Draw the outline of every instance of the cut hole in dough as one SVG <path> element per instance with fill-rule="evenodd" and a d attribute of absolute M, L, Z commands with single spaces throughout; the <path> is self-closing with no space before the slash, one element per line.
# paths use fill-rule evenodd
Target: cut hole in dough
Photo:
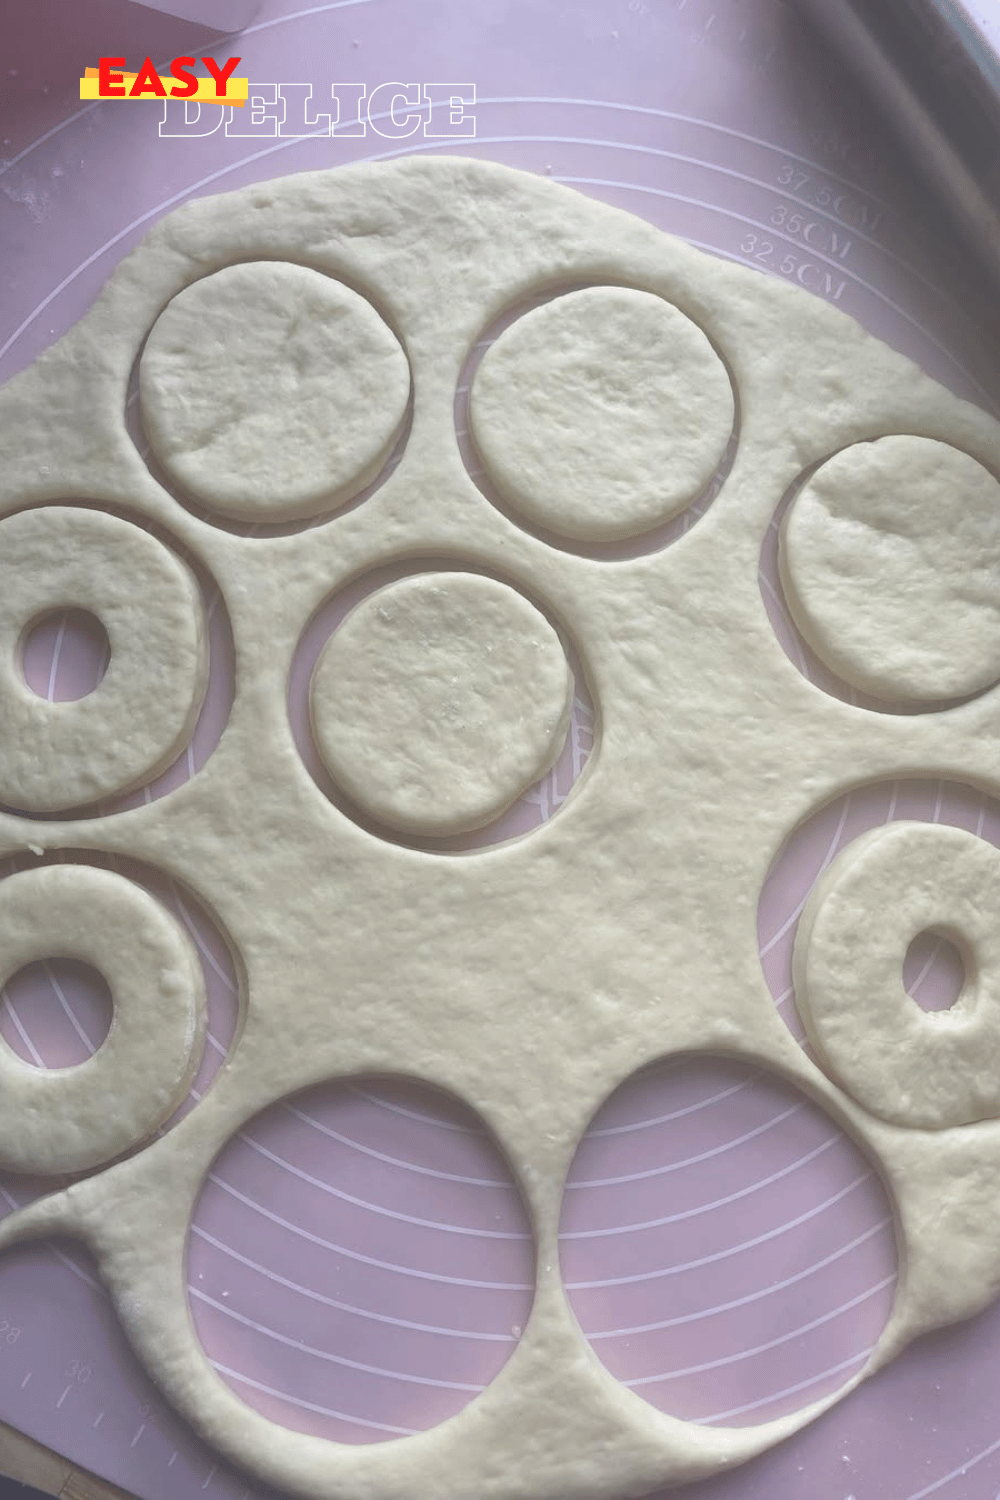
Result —
<path fill-rule="evenodd" d="M 53 955 L 25 966 L 7 980 L 0 998 L 0 1036 L 17 1056 L 30 1065 L 41 1068 L 68 1068 L 87 1061 L 100 1048 L 109 1033 L 113 1015 L 112 994 L 102 974 L 90 964 Z"/>
<path fill-rule="evenodd" d="M 113 1020 L 105 1043 L 88 1061 L 67 1070 L 29 1068 L 7 1045 L 0 1046 L 0 1167 L 19 1172 L 46 1174 L 82 1171 L 125 1152 L 149 1135 L 183 1099 L 199 1062 L 204 1031 L 204 990 L 199 963 L 182 929 L 152 897 L 118 873 L 62 863 L 15 874 L 0 883 L 0 976 L 4 980 L 54 951 L 95 968 L 105 978 L 112 996 Z"/>
<path fill-rule="evenodd" d="M 947 1010 L 959 999 L 966 981 L 966 970 L 960 949 L 945 935 L 929 928 L 916 935 L 910 944 L 903 963 L 903 983 L 908 995 L 925 1011 Z"/>
<path fill-rule="evenodd" d="M 197 582 L 187 565 L 147 531 L 117 517 L 89 509 L 49 506 L 0 519 L 0 802 L 24 812 L 41 813 L 86 806 L 129 790 L 166 766 L 186 743 L 202 705 L 208 669 L 202 602 Z M 48 702 L 26 684 L 22 661 L 23 638 L 40 616 L 68 604 L 97 616 L 106 631 L 110 649 L 108 668 L 92 692 L 74 702 Z"/>
<path fill-rule="evenodd" d="M 312 678 L 310 705 L 313 730 L 322 759 L 338 787 L 367 813 L 391 829 L 430 835 L 467 831 L 490 823 L 553 764 L 565 741 L 573 702 L 574 680 L 557 633 L 535 606 L 507 585 L 477 574 L 425 573 L 404 578 L 368 596 L 345 619 L 322 652 Z"/>
<path fill-rule="evenodd" d="M 897 1255 L 886 1193 L 859 1149 L 826 1114 L 791 1085 L 749 1066 L 704 1056 L 687 1056 L 650 1067 L 626 1081 L 596 1114 L 578 1150 L 567 1180 L 560 1227 L 560 1257 L 572 1307 L 597 1356 L 616 1377 L 659 1410 L 700 1423 L 743 1427 L 786 1414 L 844 1383 L 875 1347 L 893 1304 Z"/>
<path fill-rule="evenodd" d="M 670 519 L 698 498 L 724 457 L 736 410 L 728 372 L 704 333 L 676 307 L 648 292 L 602 285 L 568 293 L 531 310 L 500 335 L 478 366 L 470 396 L 470 420 L 474 438 L 489 475 L 503 496 L 528 521 L 562 536 L 594 541 L 634 536 Z"/>
<path fill-rule="evenodd" d="M 247 521 L 278 521 L 311 516 L 342 504 L 374 478 L 389 455 L 406 413 L 410 387 L 409 365 L 398 340 L 369 302 L 340 282 L 290 262 L 259 261 L 227 267 L 185 288 L 166 306 L 149 335 L 139 368 L 140 413 L 152 450 L 170 478 L 214 513 Z"/>
<path fill-rule="evenodd" d="M 254 1117 L 218 1154 L 196 1202 L 188 1244 L 186 1277 L 192 1318 L 201 1344 L 239 1399 L 287 1428 L 350 1444 L 375 1444 L 434 1426 L 460 1411 L 506 1365 L 531 1314 L 535 1256 L 527 1212 L 504 1157 L 476 1114 L 442 1093 L 397 1080 L 359 1079 L 322 1085 L 272 1106 Z M 308 1172 L 315 1190 L 306 1197 L 295 1185 L 300 1173 Z"/>
<path fill-rule="evenodd" d="M 49 611 L 29 627 L 22 644 L 22 666 L 26 683 L 40 697 L 50 701 L 77 701 L 93 692 L 104 677 L 108 665 L 110 650 L 107 633 L 97 616 L 85 610 L 65 609 Z"/>
<path fill-rule="evenodd" d="M 983 466 L 955 447 L 919 436 L 893 436 L 845 448 L 818 468 L 788 507 L 781 529 L 779 565 L 786 600 L 799 631 L 823 662 L 845 681 L 889 702 L 937 703 L 978 693 L 1000 678 L 1000 484 Z"/>

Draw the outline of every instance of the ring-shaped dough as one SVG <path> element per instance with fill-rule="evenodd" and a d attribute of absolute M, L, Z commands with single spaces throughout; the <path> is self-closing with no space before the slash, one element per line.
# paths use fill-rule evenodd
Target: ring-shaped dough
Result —
<path fill-rule="evenodd" d="M 429 836 L 463 832 L 489 824 L 550 768 L 563 747 L 572 711 L 575 682 L 558 634 L 535 606 L 509 586 L 486 576 L 457 573 L 422 573 L 392 583 L 365 598 L 333 633 L 317 662 L 309 695 L 313 731 L 326 767 L 340 787 L 371 816 L 395 829 Z"/>
<path fill-rule="evenodd" d="M 56 506 L 22 512 L 0 520 L 0 802 L 20 811 L 43 813 L 81 807 L 130 790 L 169 764 L 187 743 L 205 695 L 208 661 L 202 602 L 197 582 L 187 565 L 145 530 L 105 512 Z M 34 693 L 25 682 L 21 654 L 23 639 L 33 623 L 45 613 L 68 606 L 87 610 L 97 617 L 107 633 L 111 655 L 106 673 L 93 692 L 78 700 L 51 703 Z"/>
<path fill-rule="evenodd" d="M 734 422 L 734 397 L 727 369 L 706 336 L 688 316 L 657 295 L 625 287 L 599 286 L 568 293 L 526 313 L 499 336 L 480 363 L 470 394 L 470 423 L 487 471 L 504 497 L 528 520 L 569 538 L 597 541 L 635 536 L 670 519 L 698 498 L 723 458 Z"/>
<path fill-rule="evenodd" d="M 388 457 L 404 420 L 410 391 L 410 366 L 397 338 L 366 299 L 333 278 L 293 263 L 263 261 L 229 266 L 184 288 L 164 309 L 150 333 L 139 367 L 141 415 L 152 449 L 170 476 L 214 513 L 251 522 L 297 519 L 339 506 L 374 479 Z"/>
<path fill-rule="evenodd" d="M 935 703 L 979 693 L 1000 678 L 1000 483 L 986 468 L 956 447 L 920 436 L 892 436 L 842 449 L 818 468 L 787 509 L 780 531 L 779 566 L 785 598 L 799 631 L 823 662 L 845 682 L 890 702 Z"/>
<path fill-rule="evenodd" d="M 894 1124 L 941 1129 L 1000 1115 L 1000 852 L 984 840 L 956 827 L 899 821 L 860 837 L 836 858 L 814 887 L 799 924 L 793 962 L 796 1003 L 813 1044 L 837 1080 L 867 1109 Z M 966 961 L 966 984 L 950 1010 L 926 1013 L 905 991 L 901 967 L 912 939 L 927 928 L 940 932 L 956 945 Z"/>
<path fill-rule="evenodd" d="M 109 1034 L 93 1057 L 72 1068 L 43 1070 L 30 1067 L 0 1040 L 0 1167 L 17 1172 L 48 1174 L 83 1171 L 115 1158 L 147 1137 L 182 1101 L 199 1062 L 205 1022 L 204 981 L 197 957 L 179 926 L 148 893 L 118 874 L 88 866 L 52 865 L 12 875 L 0 884 L 0 985 L 26 964 L 54 956 L 83 960 L 102 973 L 112 993 L 113 1015 Z"/>

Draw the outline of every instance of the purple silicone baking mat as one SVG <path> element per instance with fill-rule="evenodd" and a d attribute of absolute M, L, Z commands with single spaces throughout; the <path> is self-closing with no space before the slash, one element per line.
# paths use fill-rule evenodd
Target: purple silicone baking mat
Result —
<path fill-rule="evenodd" d="M 239 55 L 254 97 L 245 111 L 79 102 L 76 79 L 105 52 L 163 59 L 204 46 L 208 33 L 104 0 L 54 12 L 42 4 L 0 36 L 0 380 L 23 368 L 81 315 L 114 267 L 159 216 L 188 199 L 286 173 L 415 152 L 458 152 L 531 170 L 628 210 L 704 249 L 824 296 L 960 394 L 990 408 L 996 366 L 952 294 L 963 278 L 929 204 L 851 83 L 778 0 L 345 0 L 309 6 L 266 0 L 241 36 L 222 40 L 217 56 Z M 218 1157 L 194 1215 L 188 1257 L 191 1314 L 210 1360 L 243 1400 L 290 1427 L 353 1443 L 375 1443 L 430 1426 L 461 1409 L 503 1367 L 530 1315 L 534 1256 L 525 1212 L 502 1155 L 476 1119 L 418 1088 L 365 1079 L 318 1088 L 264 1112 Z M 726 1062 L 666 1062 L 629 1081 L 603 1108 L 580 1147 L 565 1194 L 561 1266 L 577 1318 L 608 1368 L 656 1407 L 704 1423 L 745 1424 L 792 1411 L 839 1386 L 863 1364 L 890 1311 L 897 1268 L 891 1209 L 872 1165 L 823 1113 L 785 1084 Z M 9 1253 L 0 1262 L 0 1418 L 147 1500 L 265 1493 L 215 1459 L 172 1413 L 130 1354 L 91 1264 L 70 1243 Z M 993 1500 L 1000 1489 L 1000 1308 L 925 1340 L 799 1435 L 740 1471 L 672 1493 L 703 1500 Z M 870 786 L 820 810 L 789 838 L 760 897 L 759 926 L 763 970 L 782 1016 L 801 1035 L 791 990 L 791 951 L 798 913 L 821 868 L 863 830 L 899 817 L 961 825 L 1000 845 L 1000 807 L 959 783 L 926 780 Z M 34 1066 L 69 1067 L 93 1054 L 110 1024 L 110 998 L 95 974 L 56 959 L 17 974 L 1 996 L 0 1037 Z M 197 941 L 210 994 L 210 1032 L 192 1103 L 223 1063 L 238 1023 L 238 981 L 225 943 L 199 905 L 148 869 L 123 867 L 175 911 Z M 25 643 L 25 674 L 42 696 L 77 697 L 99 680 L 107 643 L 74 615 L 48 617 Z M 187 752 L 138 799 L 161 796 L 198 769 L 219 738 L 232 696 L 233 641 L 210 587 L 211 690 Z M 528 832 L 568 796 L 592 746 L 592 706 L 581 692 L 563 758 L 488 837 Z M 926 939 L 909 954 L 904 978 L 918 1004 L 947 1006 L 962 986 L 961 959 L 942 939 Z M 841 691 L 799 641 L 783 610 L 772 529 L 761 552 L 761 588 L 784 648 L 826 691 Z M 289 701 L 306 752 L 304 676 L 335 618 L 317 619 L 293 672 Z M 28 1200 L 43 1184 L 0 1178 L 0 1214 Z"/>

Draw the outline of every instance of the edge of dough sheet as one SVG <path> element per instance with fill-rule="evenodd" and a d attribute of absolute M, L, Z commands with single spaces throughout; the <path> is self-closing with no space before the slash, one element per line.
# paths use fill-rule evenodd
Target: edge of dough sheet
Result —
<path fill-rule="evenodd" d="M 933 1131 L 893 1127 L 862 1110 L 808 1058 L 777 1015 L 757 959 L 758 894 L 781 843 L 813 810 L 849 788 L 896 776 L 950 776 L 1000 796 L 1000 691 L 995 687 L 950 711 L 905 717 L 859 710 L 809 684 L 779 647 L 756 579 L 762 539 L 781 499 L 806 468 L 844 445 L 899 431 L 940 438 L 1000 472 L 1000 428 L 814 296 L 696 251 L 641 221 L 549 181 L 475 159 L 418 157 L 283 178 L 191 203 L 164 218 L 116 270 L 84 319 L 0 393 L 0 514 L 60 499 L 123 513 L 188 548 L 219 584 L 236 641 L 236 697 L 219 746 L 194 778 L 162 800 L 114 816 L 43 821 L 0 815 L 0 854 L 40 847 L 130 854 L 192 888 L 232 943 L 243 978 L 244 1025 L 209 1093 L 173 1130 L 138 1154 L 6 1218 L 0 1248 L 59 1230 L 91 1248 L 134 1349 L 170 1401 L 212 1446 L 262 1479 L 308 1498 L 542 1500 L 633 1495 L 719 1472 L 797 1431 L 925 1330 L 973 1315 L 1000 1292 L 1000 1226 L 995 1209 L 1000 1123 Z M 504 1150 L 528 1207 L 537 1247 L 536 1296 L 525 1332 L 503 1372 L 457 1416 L 422 1434 L 359 1448 L 290 1432 L 245 1406 L 213 1370 L 195 1338 L 184 1289 L 190 1213 L 212 1159 L 262 1106 L 316 1082 L 364 1074 L 404 1074 L 459 1096 L 477 1110 Z M 605 1371 L 575 1323 L 559 1278 L 558 1221 L 564 1178 L 586 1123 L 617 1084 L 656 1057 L 709 1052 L 765 1066 L 798 1086 L 855 1139 L 879 1170 L 894 1205 L 901 1262 L 895 1307 L 869 1364 L 836 1393 L 778 1421 L 744 1429 L 699 1427 L 659 1413 Z M 540 601 L 577 649 L 598 713 L 596 750 L 569 800 L 546 825 L 519 839 L 453 858 L 387 844 L 326 800 L 297 755 L 288 720 L 285 683 L 296 643 L 319 606 L 340 588 L 386 562 L 442 555 L 496 576 Z M 299 534 L 256 538 L 225 533 L 186 510 L 151 476 L 124 428 L 127 381 L 148 329 L 176 291 L 223 265 L 259 258 L 289 258 L 339 278 L 373 303 L 406 349 L 415 389 L 411 432 L 399 465 L 363 504 Z M 501 313 L 541 290 L 598 281 L 637 286 L 672 301 L 704 330 L 727 365 L 738 397 L 739 443 L 732 469 L 707 513 L 670 547 L 627 561 L 605 562 L 563 551 L 520 529 L 483 497 L 463 466 L 454 431 L 454 393 L 468 350 Z M 572 942 L 551 939 L 571 913 Z"/>

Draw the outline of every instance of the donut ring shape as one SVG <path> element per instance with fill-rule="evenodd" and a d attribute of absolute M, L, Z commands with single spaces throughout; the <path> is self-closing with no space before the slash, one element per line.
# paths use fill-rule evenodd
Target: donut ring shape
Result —
<path fill-rule="evenodd" d="M 200 1058 L 205 1025 L 205 992 L 200 964 L 179 926 L 151 896 L 121 875 L 88 866 L 52 865 L 12 875 L 0 885 L 0 978 L 3 984 L 24 965 L 55 954 L 87 962 L 104 974 L 112 994 L 114 1018 L 107 1038 L 91 1059 L 71 1068 L 43 1070 L 30 1067 L 0 1040 L 0 1167 L 11 1171 L 47 1174 L 81 1171 L 104 1163 L 145 1139 L 184 1098 Z"/>
<path fill-rule="evenodd" d="M 832 863 L 812 892 L 798 927 L 793 963 L 796 1003 L 811 1040 L 831 1072 L 866 1109 L 895 1124 L 941 1129 L 1000 1115 L 1000 853 L 983 839 L 955 827 L 901 822 L 859 838 Z M 901 966 L 911 940 L 928 927 L 944 934 L 966 955 L 967 982 L 951 1010 L 926 1014 L 904 990 Z"/>
<path fill-rule="evenodd" d="M 0 523 L 0 801 L 23 812 L 42 813 L 83 806 L 130 790 L 166 766 L 184 746 L 197 719 L 207 682 L 208 658 L 200 591 L 190 569 L 153 536 L 131 523 L 100 511 L 54 506 L 14 514 Z M 76 701 L 49 702 L 35 694 L 24 681 L 20 648 L 26 631 L 44 612 L 74 606 L 96 614 L 107 634 L 111 653 L 106 674 L 92 693 Z"/>

